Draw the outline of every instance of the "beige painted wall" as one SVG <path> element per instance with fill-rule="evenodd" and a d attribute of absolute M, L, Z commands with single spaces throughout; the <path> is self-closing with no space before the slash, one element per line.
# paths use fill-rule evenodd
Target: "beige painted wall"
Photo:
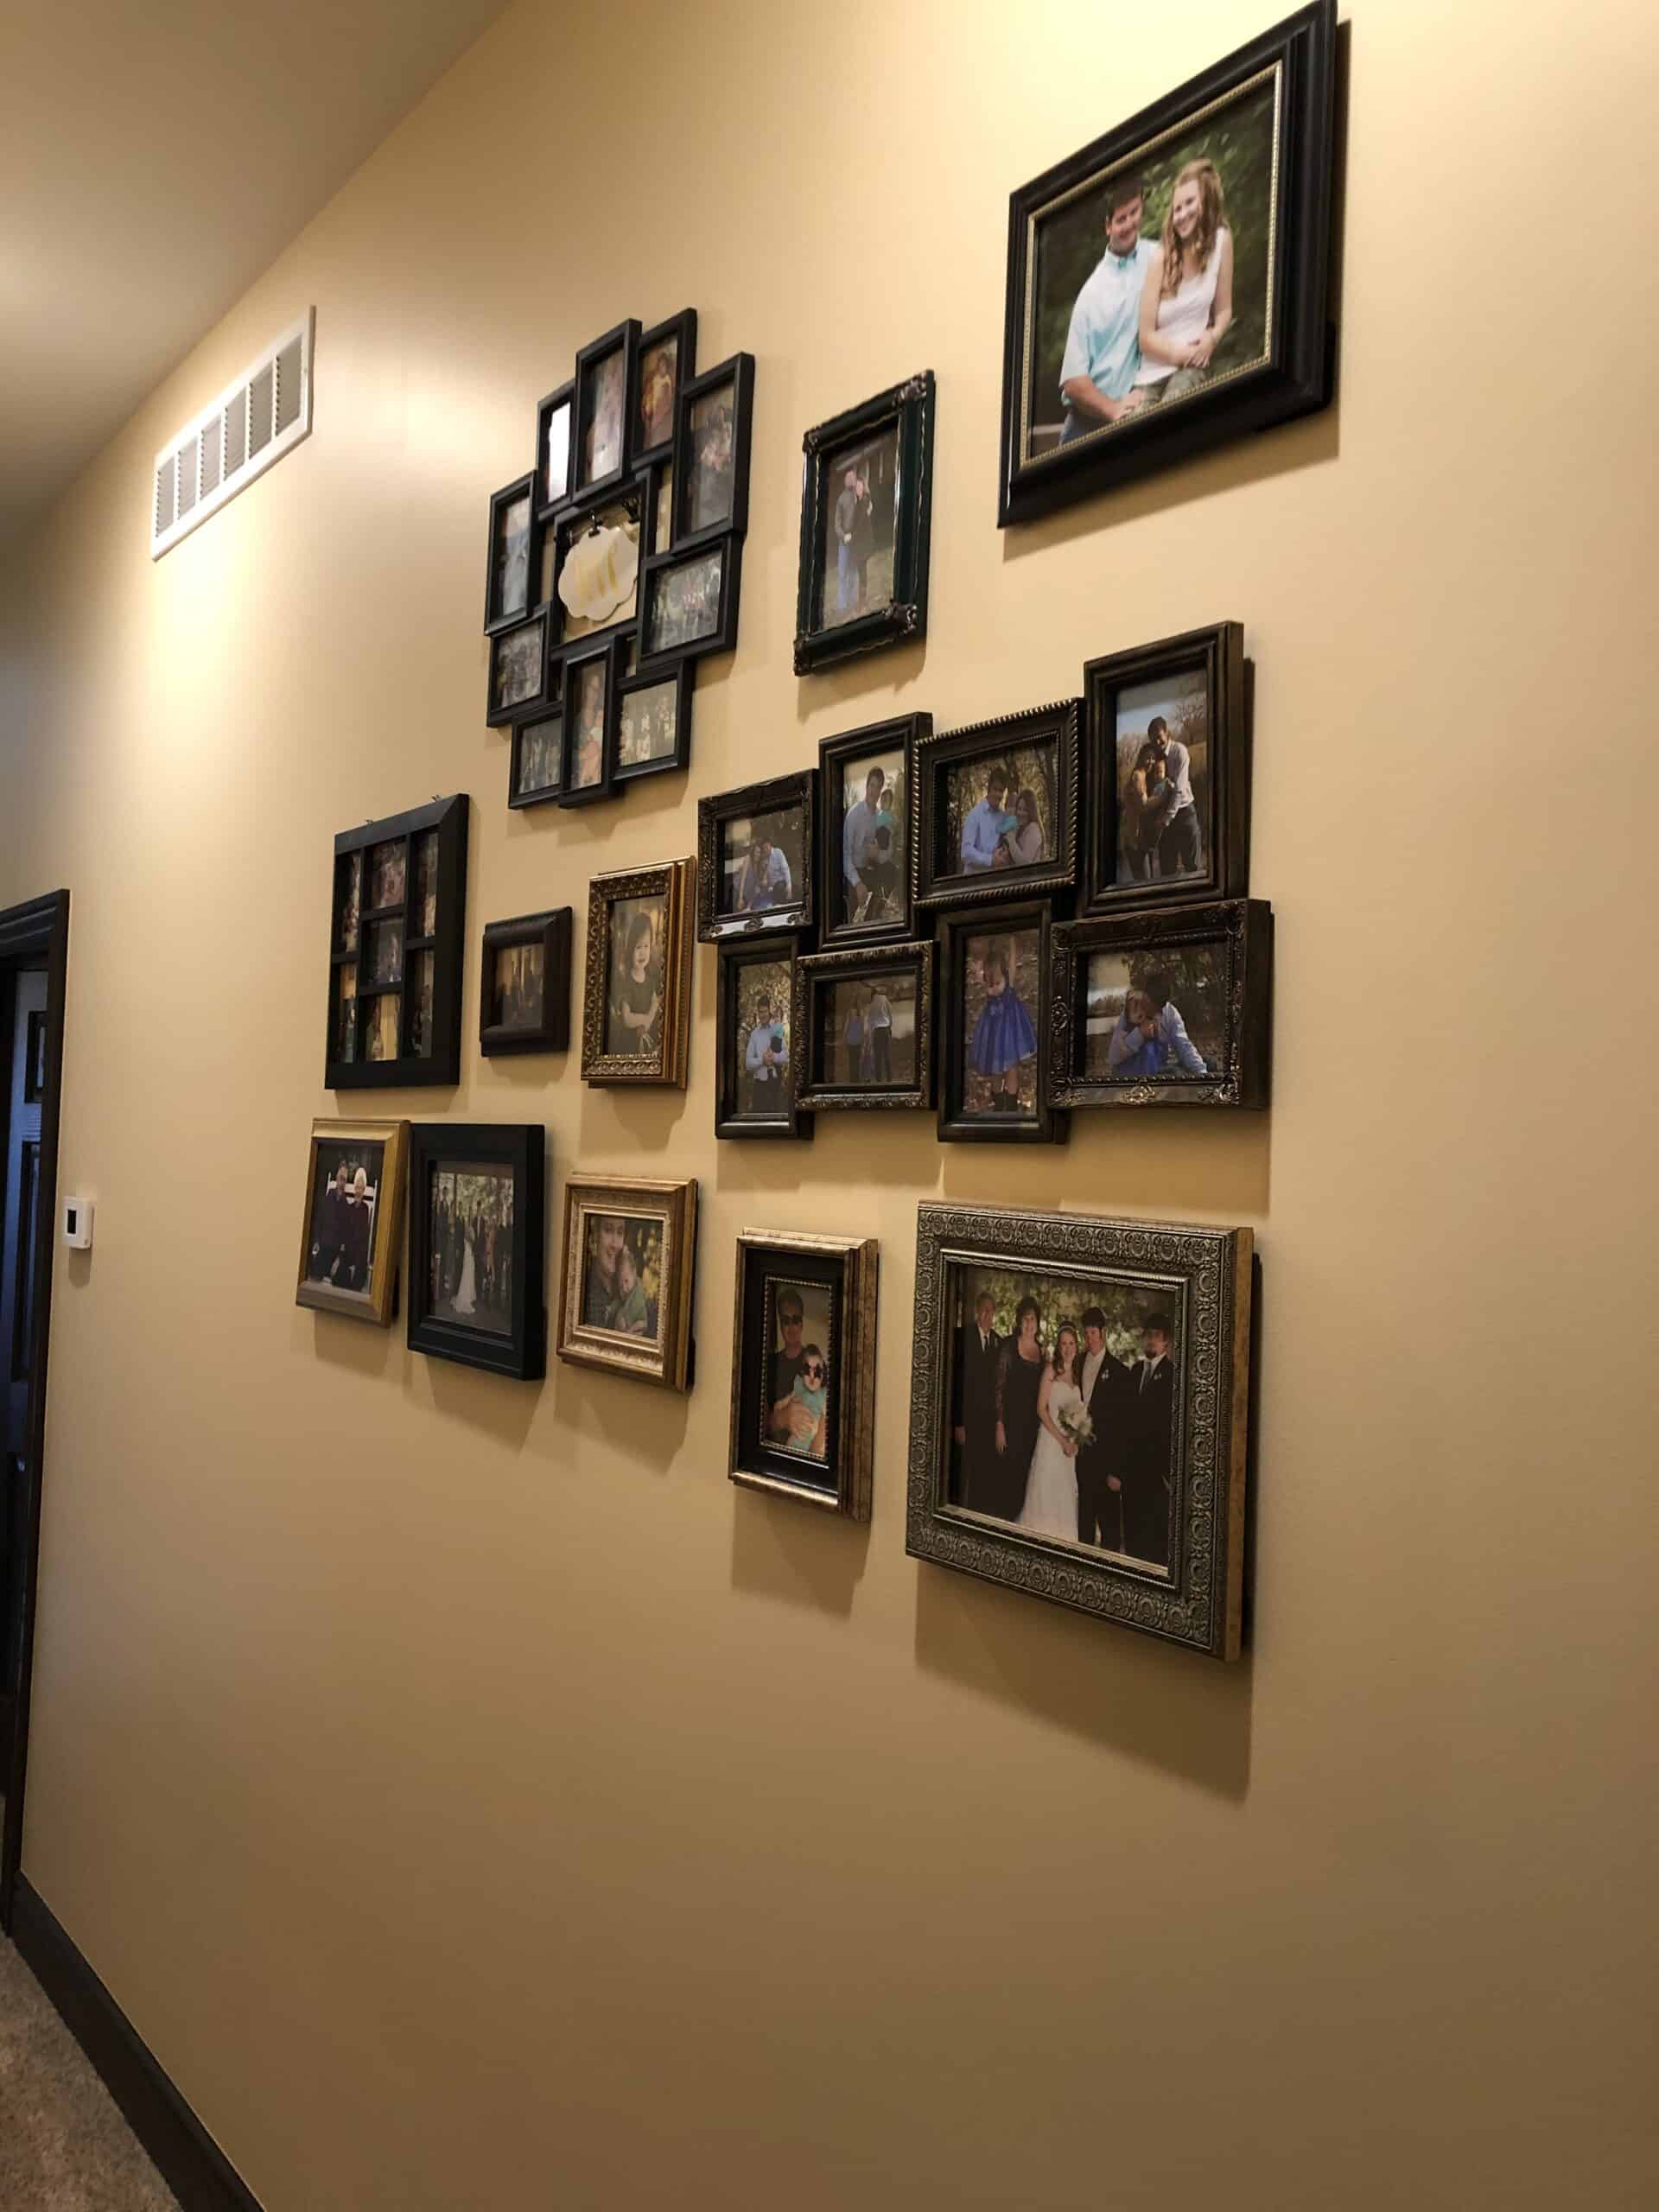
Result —
<path fill-rule="evenodd" d="M 98 1198 L 98 1248 L 58 1276 L 27 1871 L 270 2210 L 509 2206 L 1521 2208 L 1652 2202 L 1654 1473 L 1651 884 L 1655 263 L 1645 226 L 1656 29 L 1636 0 L 1557 10 L 1353 0 L 1341 402 L 1325 416 L 1011 537 L 993 527 L 1007 190 L 1242 40 L 1274 11 L 1230 0 L 1084 14 L 1059 4 L 543 9 L 525 1 L 476 47 L 82 480 L 6 594 L 0 897 L 73 890 L 63 1178 Z M 1277 908 L 1275 1105 L 1269 1118 L 1083 1117 L 1052 1157 L 939 1148 L 928 1119 L 821 1120 L 810 1148 L 713 1143 L 713 953 L 698 951 L 691 1087 L 683 1097 L 587 1091 L 573 1062 L 465 1066 L 460 1090 L 400 1098 L 411 1116 L 546 1118 L 554 1171 L 682 1168 L 702 1178 L 702 1382 L 687 1402 L 574 1370 L 518 1387 L 408 1355 L 400 1338 L 291 1307 L 296 1188 L 318 1084 L 333 832 L 454 788 L 474 794 L 467 1027 L 483 920 L 582 897 L 591 871 L 690 851 L 697 795 L 813 760 L 821 736 L 914 705 L 950 725 L 1075 690 L 1084 657 L 1232 615 L 1258 669 L 1253 888 Z M 915 1201 L 936 1192 L 1255 1224 L 1264 1261 L 1254 1653 L 1231 1672 L 906 1559 L 902 1518 Z M 696 304 L 705 357 L 758 356 L 753 496 L 739 652 L 697 686 L 692 772 L 587 814 L 508 817 L 504 739 L 483 728 L 479 577 L 487 492 L 527 462 L 533 403 L 601 327 Z M 744 1222 L 873 1231 L 882 1240 L 879 1464 L 868 1533 L 733 1490 L 724 1477 L 732 1234 Z M 925 365 L 940 378 L 932 630 L 925 646 L 803 684 L 790 671 L 801 428 Z M 316 302 L 317 428 L 311 443 L 156 568 L 143 535 L 151 451 L 272 332 Z"/>

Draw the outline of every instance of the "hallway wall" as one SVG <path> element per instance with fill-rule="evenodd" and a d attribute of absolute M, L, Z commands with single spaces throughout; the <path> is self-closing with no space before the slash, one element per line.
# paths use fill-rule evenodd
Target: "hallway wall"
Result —
<path fill-rule="evenodd" d="M 737 0 L 579 11 L 521 2 L 475 46 L 79 480 L 0 591 L 0 887 L 73 893 L 62 1184 L 97 1197 L 97 1249 L 57 1268 L 26 1872 L 270 2212 L 682 2205 L 1386 2212 L 1650 2202 L 1655 1483 L 1652 908 L 1655 258 L 1639 243 L 1659 30 L 1633 0 L 1559 10 L 1351 0 L 1340 396 L 1330 412 L 1013 535 L 994 527 L 1007 191 L 1273 20 L 1242 0 L 1160 10 L 850 0 L 832 16 Z M 1242 620 L 1257 675 L 1252 887 L 1277 912 L 1274 1109 L 1262 1117 L 1084 1116 L 1052 1155 L 938 1146 L 928 1116 L 821 1116 L 810 1147 L 714 1142 L 714 954 L 698 948 L 688 1092 L 590 1091 L 569 1061 L 464 1062 L 458 1090 L 393 1095 L 412 1119 L 545 1119 L 554 1219 L 571 1169 L 700 1177 L 699 1382 L 684 1401 L 571 1368 L 522 1387 L 412 1355 L 390 1334 L 293 1307 L 295 1204 L 320 1084 L 333 834 L 454 789 L 473 794 L 465 1038 L 484 921 L 574 900 L 592 873 L 693 851 L 697 796 L 813 761 L 821 737 L 915 707 L 946 728 L 1074 691 L 1085 658 L 1227 617 Z M 915 1202 L 935 1193 L 1254 1225 L 1262 1257 L 1253 1648 L 1230 1671 L 905 1558 L 903 1523 Z M 529 464 L 533 407 L 592 335 L 694 304 L 704 360 L 758 357 L 750 530 L 738 652 L 698 680 L 691 770 L 587 811 L 508 816 L 505 737 L 484 728 L 479 575 L 488 493 Z M 882 1240 L 874 1521 L 865 1531 L 733 1489 L 724 1475 L 734 1233 L 745 1224 L 872 1232 Z M 925 643 L 808 682 L 791 671 L 802 429 L 926 365 L 939 376 L 931 634 Z M 308 304 L 317 324 L 315 436 L 159 565 L 146 557 L 149 461 L 159 442 Z"/>

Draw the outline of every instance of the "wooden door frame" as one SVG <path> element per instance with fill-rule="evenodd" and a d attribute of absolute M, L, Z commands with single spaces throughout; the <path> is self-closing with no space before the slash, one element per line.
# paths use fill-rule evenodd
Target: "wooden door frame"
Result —
<path fill-rule="evenodd" d="M 48 979 L 44 1081 L 41 1092 L 38 1206 L 33 1288 L 35 1325 L 29 1352 L 27 1435 L 28 1495 L 25 1504 L 22 1635 L 12 1751 L 6 1786 L 3 1836 L 0 1836 L 0 1932 L 11 1933 L 22 1847 L 35 1608 L 38 1586 L 51 1292 L 56 1227 L 60 1116 L 70 895 L 65 889 L 0 912 L 0 968 L 12 971 L 44 965 Z"/>

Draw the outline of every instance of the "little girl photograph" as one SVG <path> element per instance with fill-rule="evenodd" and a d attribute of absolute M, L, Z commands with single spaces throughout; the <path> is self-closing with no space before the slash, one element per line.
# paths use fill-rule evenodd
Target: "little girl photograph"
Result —
<path fill-rule="evenodd" d="M 1039 933 L 1033 928 L 1003 935 L 969 938 L 964 947 L 964 1109 L 969 1116 L 1036 1117 L 1038 1033 L 1030 1002 L 1036 995 L 1039 969 Z"/>

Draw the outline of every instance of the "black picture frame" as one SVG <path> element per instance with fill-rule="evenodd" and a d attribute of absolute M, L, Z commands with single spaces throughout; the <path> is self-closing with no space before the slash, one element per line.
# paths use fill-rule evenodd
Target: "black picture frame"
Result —
<path fill-rule="evenodd" d="M 942 1141 L 1049 1144 L 1065 1141 L 1068 1118 L 1052 1104 L 1051 1081 L 1051 902 L 1039 899 L 939 912 L 934 918 L 939 951 L 935 1014 L 939 1093 L 938 1133 Z M 1037 974 L 1027 1014 L 1033 1035 L 1034 1112 L 1030 1118 L 968 1111 L 967 1083 L 970 1048 L 964 1019 L 957 1020 L 958 1007 L 964 1002 L 972 940 L 1035 930 L 1038 935 Z"/>
<path fill-rule="evenodd" d="M 634 465 L 672 454 L 675 442 L 679 392 L 685 384 L 696 378 L 697 316 L 695 308 L 687 308 L 642 332 L 637 348 L 634 382 L 630 394 L 629 421 L 632 460 Z M 661 437 L 648 441 L 643 412 L 645 373 L 651 354 L 670 338 L 677 340 L 674 393 L 669 404 L 668 428 Z"/>
<path fill-rule="evenodd" d="M 646 776 L 685 769 L 690 759 L 694 680 L 691 663 L 682 661 L 658 670 L 619 676 L 616 758 L 612 783 L 620 785 Z M 630 702 L 637 697 L 667 688 L 674 693 L 674 744 L 668 751 L 654 753 L 632 761 L 626 756 Z M 620 669 L 626 659 L 628 639 L 619 646 L 618 664 Z"/>
<path fill-rule="evenodd" d="M 479 982 L 479 1035 L 480 1052 L 490 1057 L 535 1052 L 567 1051 L 569 1040 L 570 967 L 573 914 L 569 906 L 486 925 L 484 928 Z M 543 967 L 543 1017 L 537 1024 L 516 1025 L 493 1022 L 490 1018 L 493 998 L 493 966 L 497 952 L 539 946 Z"/>
<path fill-rule="evenodd" d="M 536 509 L 536 477 L 531 471 L 491 494 L 486 559 L 484 630 L 486 636 L 517 627 L 536 611 L 540 531 Z M 506 604 L 498 588 L 497 548 L 499 537 L 509 508 L 522 500 L 525 512 L 525 584 L 523 605 L 515 607 Z"/>
<path fill-rule="evenodd" d="M 546 1337 L 543 1265 L 546 1129 L 541 1123 L 414 1123 L 410 1133 L 410 1262 L 407 1287 L 407 1342 L 410 1350 L 514 1379 L 537 1380 L 545 1373 Z M 433 1296 L 433 1177 L 446 1166 L 463 1169 L 475 1165 L 510 1168 L 512 1177 L 512 1236 L 508 1325 L 504 1333 L 475 1329 L 440 1313 L 445 1300 Z"/>
<path fill-rule="evenodd" d="M 564 756 L 563 664 L 556 661 L 550 671 L 549 690 L 551 694 L 542 712 L 512 726 L 509 764 L 508 807 L 512 810 L 556 802 L 563 787 Z M 551 728 L 546 748 L 537 747 L 544 760 L 550 755 L 551 776 L 538 782 L 525 784 L 526 760 L 532 741 Z M 532 766 L 536 755 L 529 754 Z"/>
<path fill-rule="evenodd" d="M 932 459 L 936 392 L 934 374 L 929 369 L 804 433 L 794 671 L 799 677 L 853 656 L 925 635 L 930 561 Z M 838 496 L 832 477 L 837 462 L 892 426 L 897 441 L 892 588 L 886 604 L 835 624 L 825 622 L 830 583 L 827 549 L 828 525 Z"/>
<path fill-rule="evenodd" d="M 683 660 L 735 650 L 741 594 L 742 538 L 727 534 L 648 560 L 644 568 L 640 604 L 639 669 L 643 673 Z M 652 645 L 656 596 L 678 572 L 710 563 L 718 564 L 719 582 L 715 616 L 708 628 L 654 649 Z"/>
<path fill-rule="evenodd" d="M 456 1084 L 460 1071 L 460 1027 L 469 801 L 461 793 L 341 833 L 335 837 L 324 1082 L 334 1090 Z M 371 876 L 373 849 L 402 846 L 402 895 L 385 906 L 372 904 Z M 377 981 L 367 970 L 371 933 L 383 927 L 402 931 L 397 976 Z M 396 999 L 388 1011 L 397 1052 L 372 1058 L 369 1052 L 387 1033 L 377 1014 L 372 1026 L 365 1007 Z M 423 858 L 429 856 L 435 927 L 425 929 Z M 423 1005 L 416 963 L 430 960 L 430 1009 Z"/>
<path fill-rule="evenodd" d="M 639 622 L 646 552 L 645 486 L 632 479 L 592 498 L 567 505 L 551 525 L 556 547 L 550 620 L 550 653 L 554 658 L 566 658 L 602 639 L 636 629 Z M 578 543 L 618 515 L 636 528 L 639 567 L 632 600 L 625 600 L 613 614 L 574 634 L 569 627 L 574 619 L 562 597 L 565 563 Z"/>
<path fill-rule="evenodd" d="M 683 381 L 677 397 L 676 430 L 673 450 L 674 481 L 674 549 L 677 553 L 707 544 L 728 535 L 741 538 L 747 530 L 755 357 L 740 352 L 698 375 Z M 732 499 L 726 512 L 698 519 L 688 505 L 695 480 L 691 464 L 696 432 L 692 418 L 698 404 L 728 384 L 732 389 Z"/>
<path fill-rule="evenodd" d="M 919 909 L 1025 898 L 1038 891 L 1070 893 L 1076 880 L 1078 811 L 1078 741 L 1081 702 L 1070 698 L 918 739 L 915 749 L 918 831 L 916 846 L 916 904 Z M 975 761 L 995 761 L 1027 747 L 1053 747 L 1053 773 L 1049 790 L 1054 826 L 1053 855 L 1030 864 L 963 869 L 958 840 L 956 867 L 949 866 L 950 823 L 948 780 L 953 771 Z"/>
<path fill-rule="evenodd" d="M 563 807 L 575 808 L 601 801 L 612 797 L 619 702 L 618 683 L 619 639 L 616 632 L 607 632 L 593 643 L 586 639 L 563 654 L 563 747 L 561 785 L 556 802 Z M 577 704 L 587 668 L 594 663 L 603 667 L 605 690 L 602 725 L 600 735 L 600 775 L 594 782 L 578 784 L 575 780 L 578 764 Z"/>
<path fill-rule="evenodd" d="M 1333 390 L 1335 346 L 1330 286 L 1335 134 L 1336 0 L 1316 0 L 1010 194 L 998 518 L 1001 527 L 1026 522 L 1075 499 L 1130 483 L 1199 453 L 1326 405 Z M 1242 92 L 1266 83 L 1273 86 L 1274 167 L 1266 195 L 1269 227 L 1264 264 L 1268 290 L 1262 352 L 1236 364 L 1225 359 L 1205 387 L 1062 443 L 1033 429 L 1039 335 L 1038 234 L 1041 224 L 1128 168 L 1154 168 L 1158 144 L 1179 139 Z"/>
<path fill-rule="evenodd" d="M 1251 760 L 1249 679 L 1242 623 L 1227 621 L 1091 660 L 1085 664 L 1083 785 L 1084 817 L 1081 909 L 1101 913 L 1154 903 L 1161 906 L 1243 896 L 1248 891 Z M 1204 688 L 1205 757 L 1202 799 L 1196 792 L 1194 810 L 1203 863 L 1196 872 L 1118 881 L 1120 836 L 1124 827 L 1117 728 L 1119 701 L 1128 693 L 1166 686 L 1173 695 L 1184 681 Z"/>
<path fill-rule="evenodd" d="M 791 934 L 810 930 L 815 922 L 816 770 L 806 769 L 701 798 L 698 803 L 697 937 L 707 943 L 772 933 Z M 791 812 L 799 815 L 798 860 L 791 875 L 791 899 L 780 905 L 757 912 L 725 912 L 720 909 L 719 894 L 724 872 L 723 836 L 727 824 L 747 817 Z"/>
<path fill-rule="evenodd" d="M 550 678 L 549 645 L 552 618 L 545 607 L 537 608 L 524 621 L 493 632 L 489 638 L 489 668 L 485 721 L 489 728 L 506 727 L 519 721 L 534 719 L 534 710 L 548 702 Z M 503 657 L 521 638 L 526 640 L 523 649 L 526 663 L 536 670 L 536 687 L 532 691 L 504 693 Z"/>
<path fill-rule="evenodd" d="M 936 948 L 931 938 L 850 950 L 803 955 L 798 962 L 804 988 L 803 1049 L 798 1063 L 804 1077 L 798 1083 L 798 1103 L 805 1109 L 931 1109 L 934 1103 L 934 988 Z M 848 982 L 877 983 L 902 972 L 913 977 L 915 1066 L 909 1083 L 850 1082 L 831 1061 L 825 1043 L 825 998 L 836 984 Z"/>
<path fill-rule="evenodd" d="M 1052 1096 L 1057 1104 L 1073 1108 L 1167 1106 L 1260 1109 L 1268 1104 L 1273 915 L 1266 900 L 1233 900 L 1207 906 L 1160 908 L 1057 925 L 1052 931 L 1048 1047 Z M 1109 1075 L 1088 1068 L 1088 988 L 1090 961 L 1097 955 L 1165 962 L 1201 960 L 1208 970 L 1202 985 L 1222 1041 L 1209 1074 L 1173 1071 Z M 1199 1042 L 1192 1037 L 1191 1002 L 1182 1020 L 1194 1052 Z"/>
<path fill-rule="evenodd" d="M 671 447 L 667 454 L 641 464 L 636 478 L 641 487 L 644 504 L 642 548 L 645 559 L 668 553 L 674 549 L 673 521 L 674 463 Z"/>
<path fill-rule="evenodd" d="M 798 934 L 722 944 L 716 961 L 716 1058 L 715 1129 L 717 1139 L 810 1139 L 813 1115 L 799 1105 L 801 1053 L 804 1042 L 804 998 L 800 959 L 804 942 Z M 788 1009 L 786 1037 L 790 1069 L 787 1104 L 757 1111 L 755 1090 L 750 1086 L 746 1104 L 746 1071 L 739 1063 L 742 983 L 747 969 L 780 965 L 788 969 Z"/>
<path fill-rule="evenodd" d="M 872 1504 L 879 1260 L 877 1239 L 744 1228 L 737 1236 L 732 1409 L 728 1456 L 730 1479 L 741 1485 L 868 1522 Z M 781 1297 L 792 1290 L 804 1309 L 806 1299 L 822 1296 L 824 1342 L 816 1346 L 829 1370 L 822 1457 L 789 1449 L 769 1424 L 772 1388 L 794 1371 L 785 1350 L 774 1345 Z"/>
<path fill-rule="evenodd" d="M 822 740 L 819 749 L 820 861 L 818 880 L 818 942 L 823 949 L 847 949 L 912 939 L 916 927 L 914 900 L 918 845 L 917 747 L 933 733 L 931 715 L 919 711 Z M 899 910 L 885 920 L 868 922 L 847 918 L 846 809 L 841 804 L 846 772 L 865 762 L 873 763 L 897 750 L 903 755 L 903 791 L 900 805 L 903 849 L 892 864 L 897 872 L 889 887 L 880 887 L 884 905 Z"/>
<path fill-rule="evenodd" d="M 1033 1213 L 998 1206 L 924 1200 L 918 1208 L 906 1546 L 907 1554 L 1037 1596 L 1224 1661 L 1241 1651 L 1252 1334 L 1257 1283 L 1251 1230 L 1148 1220 L 1109 1220 L 1077 1212 Z M 1102 1543 L 1099 1521 L 1084 1540 L 1084 1498 L 1078 1494 L 1075 1536 L 1018 1526 L 1013 1498 L 974 1502 L 985 1486 L 955 1440 L 969 1407 L 967 1293 L 975 1281 L 1027 1275 L 1064 1283 L 1067 1319 L 1096 1304 L 1109 1314 L 1136 1315 L 1135 1335 L 1162 1315 L 1172 1373 L 1150 1414 L 1123 1422 L 1123 1376 L 1100 1433 L 1116 1436 L 1120 1499 L 1133 1476 L 1145 1502 L 1137 1520 L 1162 1519 L 1162 1534 L 1152 1546 Z"/>
<path fill-rule="evenodd" d="M 555 388 L 538 403 L 536 418 L 536 465 L 532 474 L 537 489 L 537 519 L 544 524 L 560 512 L 575 495 L 574 467 L 575 447 L 575 381 L 574 378 Z M 551 490 L 549 472 L 550 442 L 554 421 L 561 410 L 565 410 L 564 467 L 558 491 Z"/>
<path fill-rule="evenodd" d="M 584 504 L 623 482 L 632 470 L 629 449 L 631 405 L 637 382 L 637 350 L 642 327 L 637 318 L 622 321 L 578 351 L 575 365 L 571 479 L 571 497 Z M 619 350 L 622 356 L 615 465 L 590 472 L 583 459 L 589 425 L 595 372 Z"/>

